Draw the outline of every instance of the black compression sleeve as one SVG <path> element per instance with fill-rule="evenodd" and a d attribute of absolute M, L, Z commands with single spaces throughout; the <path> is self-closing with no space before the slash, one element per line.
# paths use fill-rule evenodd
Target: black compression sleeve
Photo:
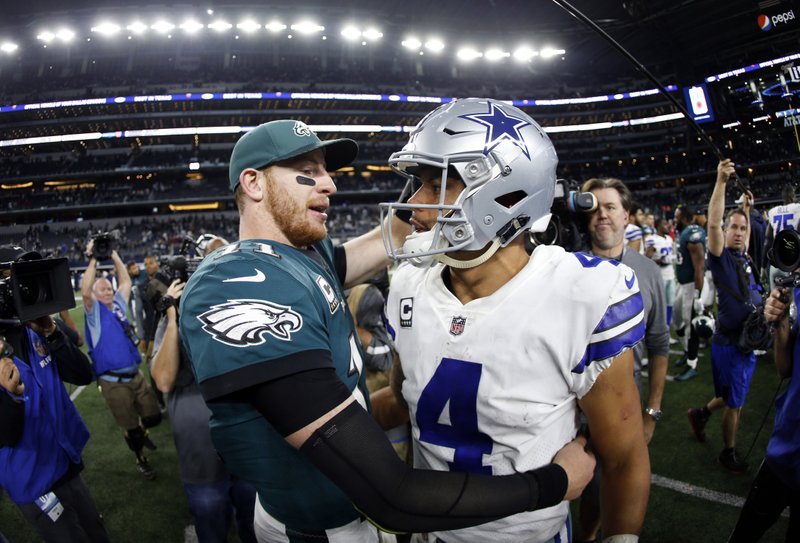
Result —
<path fill-rule="evenodd" d="M 301 448 L 318 468 L 350 497 L 356 506 L 378 525 L 390 531 L 424 532 L 457 529 L 476 525 L 521 512 L 555 505 L 561 501 L 567 490 L 567 475 L 560 466 L 552 465 L 532 472 L 492 477 L 467 473 L 414 470 L 400 460 L 380 429 L 365 410 L 353 403 L 317 430 Z"/>
<path fill-rule="evenodd" d="M 343 245 L 338 245 L 334 247 L 334 263 L 336 275 L 337 275 L 341 284 L 344 284 L 346 276 L 347 270 L 347 258 L 345 249 Z"/>
<path fill-rule="evenodd" d="M 315 369 L 293 374 L 255 385 L 244 391 L 244 399 L 253 405 L 262 415 L 281 435 L 285 437 L 308 425 L 352 397 L 350 392 L 336 374 L 334 369 L 331 367 Z"/>

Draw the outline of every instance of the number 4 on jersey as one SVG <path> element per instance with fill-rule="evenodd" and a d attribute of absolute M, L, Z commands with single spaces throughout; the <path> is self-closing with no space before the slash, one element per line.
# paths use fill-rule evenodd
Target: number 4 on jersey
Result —
<path fill-rule="evenodd" d="M 482 456 L 492 452 L 492 438 L 478 430 L 477 411 L 477 396 L 482 368 L 482 364 L 446 358 L 444 357 L 431 379 L 423 390 L 419 399 L 416 416 L 421 441 L 444 447 L 454 449 L 454 459 L 449 464 L 452 471 L 470 472 L 492 475 L 491 466 L 484 466 Z"/>

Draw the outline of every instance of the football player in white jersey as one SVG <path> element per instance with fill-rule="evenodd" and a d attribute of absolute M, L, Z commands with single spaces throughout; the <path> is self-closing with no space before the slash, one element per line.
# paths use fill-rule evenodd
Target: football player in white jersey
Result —
<path fill-rule="evenodd" d="M 640 220 L 644 218 L 644 212 L 638 204 L 635 204 L 629 213 L 629 220 L 625 230 L 625 243 L 634 250 L 643 254 L 644 250 L 643 239 L 644 233 L 641 225 Z"/>
<path fill-rule="evenodd" d="M 785 184 L 782 189 L 783 204 L 772 208 L 768 212 L 767 246 L 771 246 L 776 234 L 782 230 L 787 228 L 798 230 L 798 223 L 800 223 L 800 203 L 795 202 L 795 191 L 793 185 Z M 775 288 L 775 278 L 785 274 L 770 264 L 769 271 L 770 292 Z"/>
<path fill-rule="evenodd" d="M 408 179 L 407 191 L 416 190 L 406 203 L 382 204 L 382 211 L 411 210 L 414 232 L 401 248 L 393 244 L 390 228 L 384 233 L 388 252 L 401 263 L 392 279 L 387 309 L 399 356 L 394 382 L 411 415 L 415 464 L 429 469 L 490 474 L 513 473 L 549 463 L 555 452 L 577 434 L 579 410 L 586 414 L 596 451 L 603 463 L 603 535 L 613 541 L 637 541 L 647 507 L 650 471 L 630 348 L 643 338 L 643 304 L 635 274 L 626 265 L 581 253 L 568 253 L 559 247 L 538 245 L 530 255 L 525 248 L 523 234 L 546 229 L 555 190 L 557 157 L 548 136 L 525 112 L 501 102 L 477 98 L 452 101 L 428 114 L 412 132 L 408 144 L 388 160 L 393 169 Z M 459 542 L 542 542 L 570 540 L 568 501 L 552 507 L 467 529 L 428 534 L 428 541 Z"/>
<path fill-rule="evenodd" d="M 663 218 L 659 218 L 656 222 L 656 233 L 648 238 L 646 242 L 646 254 L 659 265 L 662 275 L 662 279 L 664 283 L 666 308 L 667 312 L 667 326 L 671 326 L 672 316 L 672 312 L 676 289 L 676 281 L 674 265 L 675 258 L 674 249 L 674 242 L 668 234 L 669 226 L 667 219 Z"/>

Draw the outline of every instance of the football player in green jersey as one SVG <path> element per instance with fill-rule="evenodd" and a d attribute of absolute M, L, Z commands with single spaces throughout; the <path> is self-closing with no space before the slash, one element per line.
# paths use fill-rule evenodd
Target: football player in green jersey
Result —
<path fill-rule="evenodd" d="M 322 141 L 301 121 L 283 120 L 262 124 L 238 140 L 230 160 L 230 181 L 240 213 L 240 240 L 210 254 L 190 279 L 184 292 L 180 330 L 203 396 L 212 413 L 210 424 L 213 441 L 231 472 L 255 485 L 258 491 L 255 516 L 256 535 L 262 541 L 375 542 L 380 536 L 368 520 L 388 530 L 421 532 L 470 526 L 527 510 L 548 507 L 578 496 L 590 477 L 595 462 L 582 437 L 566 445 L 547 467 L 501 477 L 413 470 L 401 461 L 370 414 L 363 374 L 362 354 L 342 288 L 362 282 L 390 263 L 378 228 L 335 248 L 326 231 L 327 211 L 336 188 L 328 172 L 349 164 L 357 154 L 356 142 L 346 139 Z M 402 244 L 410 228 L 391 216 L 394 242 Z"/>

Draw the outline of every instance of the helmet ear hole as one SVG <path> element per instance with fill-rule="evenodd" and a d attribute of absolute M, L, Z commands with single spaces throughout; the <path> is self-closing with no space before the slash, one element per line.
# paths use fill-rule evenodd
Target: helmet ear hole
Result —
<path fill-rule="evenodd" d="M 527 193 L 521 190 L 518 190 L 513 192 L 502 195 L 496 198 L 495 201 L 500 205 L 508 209 L 512 208 L 529 195 Z"/>

